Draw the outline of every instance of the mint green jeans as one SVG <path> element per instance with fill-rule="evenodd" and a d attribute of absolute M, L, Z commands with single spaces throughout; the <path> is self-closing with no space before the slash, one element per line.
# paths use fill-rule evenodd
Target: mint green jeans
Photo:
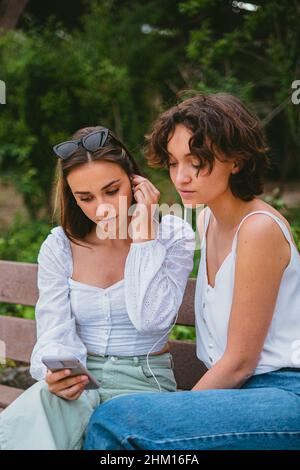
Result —
<path fill-rule="evenodd" d="M 44 380 L 38 382 L 28 389 L 16 400 L 0 414 L 0 450 L 26 450 L 73 450 L 82 448 L 88 422 L 94 410 L 101 404 L 120 395 L 145 392 L 160 392 L 159 388 L 147 365 L 146 356 L 125 357 L 115 356 L 88 356 L 87 368 L 103 385 L 97 390 L 86 390 L 76 401 L 68 401 L 49 392 L 48 386 Z M 161 387 L 161 392 L 176 392 L 176 384 L 173 372 L 173 362 L 170 353 L 166 353 L 159 355 L 149 356 L 149 365 Z"/>

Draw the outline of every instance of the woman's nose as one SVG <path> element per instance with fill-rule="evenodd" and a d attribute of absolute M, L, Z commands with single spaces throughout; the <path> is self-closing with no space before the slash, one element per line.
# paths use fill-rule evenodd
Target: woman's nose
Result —
<path fill-rule="evenodd" d="M 177 186 L 179 186 L 183 184 L 187 184 L 191 182 L 191 176 L 187 170 L 188 169 L 181 168 L 180 170 L 180 167 L 176 173 L 175 180 L 176 187 Z"/>
<path fill-rule="evenodd" d="M 100 202 L 97 207 L 96 212 L 96 217 L 100 219 L 100 220 L 104 219 L 109 216 L 113 216 L 115 211 L 114 207 L 112 205 L 103 203 L 104 202 Z"/>

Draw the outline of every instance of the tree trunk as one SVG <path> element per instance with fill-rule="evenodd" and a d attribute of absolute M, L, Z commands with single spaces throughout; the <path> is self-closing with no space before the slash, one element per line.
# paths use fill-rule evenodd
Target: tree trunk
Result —
<path fill-rule="evenodd" d="M 24 10 L 29 0 L 2 0 L 0 3 L 0 29 L 8 30 L 13 29 L 16 27 L 20 17 Z"/>

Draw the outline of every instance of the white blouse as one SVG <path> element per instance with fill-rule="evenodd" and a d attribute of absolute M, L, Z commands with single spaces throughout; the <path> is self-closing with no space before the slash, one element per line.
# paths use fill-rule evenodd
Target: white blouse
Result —
<path fill-rule="evenodd" d="M 86 365 L 87 354 L 133 356 L 158 351 L 164 346 L 171 326 L 180 307 L 188 278 L 193 266 L 193 259 L 195 247 L 195 235 L 191 226 L 180 217 L 165 215 L 159 225 L 155 239 L 139 243 L 132 242 L 125 263 L 124 278 L 107 288 L 101 288 L 72 280 L 73 264 L 70 242 L 61 226 L 53 228 L 41 246 L 38 258 L 38 281 L 39 297 L 35 311 L 37 327 L 37 342 L 32 352 L 30 372 L 33 378 L 40 380 L 45 377 L 46 368 L 41 361 L 42 355 L 54 355 L 63 356 L 71 353 Z"/>
<path fill-rule="evenodd" d="M 226 347 L 229 321 L 232 303 L 235 277 L 235 270 L 236 252 L 239 230 L 242 224 L 247 218 L 256 214 L 264 214 L 270 217 L 278 224 L 290 246 L 291 254 L 290 261 L 283 274 L 272 319 L 257 366 L 253 373 L 255 375 L 287 367 L 300 367 L 300 256 L 292 240 L 288 229 L 284 222 L 270 212 L 256 211 L 249 214 L 241 221 L 233 240 L 232 249 L 221 266 L 215 278 L 215 287 L 210 286 L 208 282 L 206 262 L 206 233 L 211 212 L 208 207 L 205 211 L 205 218 L 204 233 L 201 250 L 201 259 L 197 279 L 195 298 L 196 326 L 197 336 L 197 356 L 210 369 L 224 354 Z"/>

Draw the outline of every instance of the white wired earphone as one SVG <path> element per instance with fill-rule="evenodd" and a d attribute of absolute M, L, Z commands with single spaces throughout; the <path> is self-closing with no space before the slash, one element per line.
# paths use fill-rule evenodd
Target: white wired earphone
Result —
<path fill-rule="evenodd" d="M 176 324 L 179 312 L 179 308 L 172 324 L 168 331 L 161 336 L 154 344 L 150 350 L 148 351 L 146 359 L 147 361 L 147 366 L 150 372 L 158 386 L 159 390 L 159 392 L 162 392 L 161 387 L 161 386 L 154 373 L 149 364 L 149 355 L 157 344 L 158 343 L 160 342 L 162 338 L 169 335 L 171 331 L 175 325 Z M 186 221 L 186 208 L 184 205 L 184 221 Z"/>

